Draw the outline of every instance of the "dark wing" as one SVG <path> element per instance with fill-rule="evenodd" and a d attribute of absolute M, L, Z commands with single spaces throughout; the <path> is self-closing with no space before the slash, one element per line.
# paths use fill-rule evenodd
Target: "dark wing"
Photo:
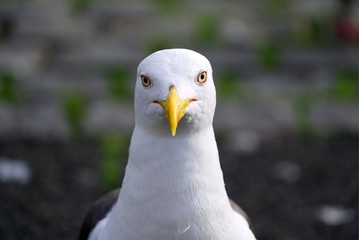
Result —
<path fill-rule="evenodd" d="M 88 240 L 88 238 L 91 232 L 95 227 L 98 222 L 105 218 L 112 208 L 116 202 L 118 198 L 120 190 L 121 189 L 116 189 L 107 194 L 97 201 L 92 206 L 88 212 L 83 222 L 79 238 L 79 240 Z"/>
<path fill-rule="evenodd" d="M 252 227 L 252 225 L 250 220 L 248 216 L 244 210 L 232 200 L 230 199 L 229 198 L 230 204 L 233 210 L 243 216 L 247 221 L 250 227 L 251 229 Z"/>

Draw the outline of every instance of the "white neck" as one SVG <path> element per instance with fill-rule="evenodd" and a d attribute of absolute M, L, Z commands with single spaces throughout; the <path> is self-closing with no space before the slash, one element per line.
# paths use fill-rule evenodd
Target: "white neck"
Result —
<path fill-rule="evenodd" d="M 225 188 L 219 161 L 218 152 L 212 126 L 200 132 L 185 136 L 155 136 L 151 134 L 145 134 L 143 129 L 136 127 L 133 134 L 130 149 L 129 158 L 119 200 L 110 214 L 106 226 L 108 237 L 103 239 L 124 239 L 197 239 L 197 236 L 207 236 L 212 239 L 223 237 L 224 232 L 231 234 L 237 230 L 228 229 L 234 219 Z M 221 238 L 217 239 L 233 239 L 231 238 Z"/>

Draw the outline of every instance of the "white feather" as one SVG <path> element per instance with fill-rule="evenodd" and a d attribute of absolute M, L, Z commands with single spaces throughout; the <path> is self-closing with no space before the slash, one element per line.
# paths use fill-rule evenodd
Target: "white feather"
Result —
<path fill-rule="evenodd" d="M 182 239 L 245 240 L 254 240 L 255 238 L 244 218 L 232 210 L 227 195 L 220 166 L 217 147 L 212 124 L 216 100 L 214 83 L 212 77 L 212 71 L 209 61 L 201 55 L 190 50 L 177 49 L 156 52 L 143 60 L 139 66 L 135 92 L 135 128 L 132 136 L 128 163 L 119 199 L 107 217 L 91 233 L 90 240 L 137 240 L 141 239 L 152 240 Z M 163 111 L 159 105 L 151 103 L 155 99 L 165 99 L 169 89 L 173 84 L 179 92 L 182 99 L 191 98 L 199 99 L 188 106 L 185 117 L 180 121 L 176 136 L 172 137 L 166 120 L 163 115 Z M 140 80 L 140 74 L 146 74 L 152 80 L 152 86 L 147 89 L 142 87 Z M 203 70 L 208 71 L 208 81 L 204 84 L 196 83 L 196 76 Z"/>

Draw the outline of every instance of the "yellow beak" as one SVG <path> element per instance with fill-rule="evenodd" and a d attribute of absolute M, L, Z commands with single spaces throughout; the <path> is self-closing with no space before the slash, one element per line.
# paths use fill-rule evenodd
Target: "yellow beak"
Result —
<path fill-rule="evenodd" d="M 163 109 L 166 116 L 168 120 L 172 136 L 175 136 L 178 123 L 184 115 L 185 114 L 185 110 L 189 103 L 193 101 L 196 101 L 196 99 L 191 99 L 181 100 L 178 92 L 174 86 L 173 85 L 170 89 L 170 90 L 166 99 L 167 100 L 155 100 L 154 103 L 158 103 Z"/>

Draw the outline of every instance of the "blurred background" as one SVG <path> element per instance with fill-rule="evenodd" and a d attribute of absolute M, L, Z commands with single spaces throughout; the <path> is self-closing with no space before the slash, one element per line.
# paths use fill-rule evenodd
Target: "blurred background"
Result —
<path fill-rule="evenodd" d="M 129 141 L 134 122 L 133 105 L 133 89 L 137 65 L 147 55 L 159 49 L 177 47 L 193 49 L 208 57 L 213 66 L 218 98 L 214 123 L 228 194 L 247 211 L 252 220 L 258 240 L 336 239 L 353 240 L 358 238 L 358 48 L 359 39 L 358 0 L 264 0 L 248 1 L 240 0 L 208 1 L 152 0 L 0 0 L 0 239 L 76 239 L 83 219 L 90 205 L 105 192 L 120 185 L 126 163 Z"/>

